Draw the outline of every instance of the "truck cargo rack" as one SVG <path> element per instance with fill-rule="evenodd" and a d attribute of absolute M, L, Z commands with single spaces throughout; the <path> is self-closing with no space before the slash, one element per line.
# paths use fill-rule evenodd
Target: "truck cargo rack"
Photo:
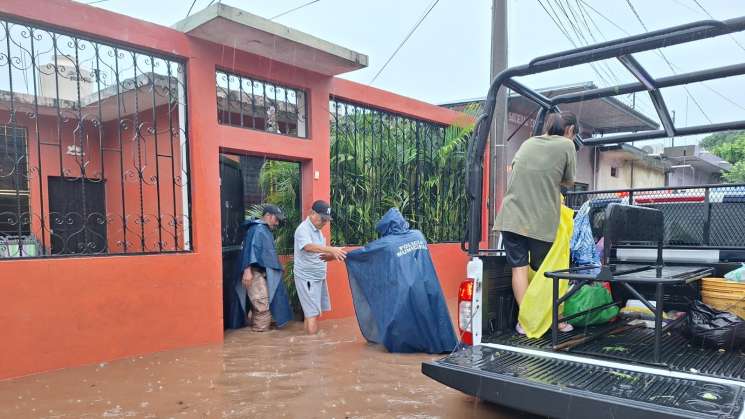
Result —
<path fill-rule="evenodd" d="M 479 245 L 482 237 L 483 161 L 498 94 L 501 88 L 508 88 L 539 106 L 532 134 L 542 133 L 543 123 L 549 111 L 559 110 L 560 105 L 647 91 L 664 129 L 612 135 L 582 140 L 583 145 L 597 145 L 623 143 L 642 140 L 702 134 L 731 130 L 745 129 L 745 120 L 686 127 L 676 127 L 659 89 L 741 75 L 745 74 L 745 63 L 741 63 L 658 78 L 653 77 L 636 58 L 633 54 L 729 34 L 745 30 L 745 16 L 722 21 L 705 20 L 654 31 L 538 57 L 524 65 L 508 68 L 497 75 L 492 82 L 483 106 L 483 112 L 478 118 L 468 146 L 467 159 L 466 185 L 469 205 L 468 220 L 462 246 L 473 257 L 480 253 Z M 543 73 L 553 70 L 598 62 L 607 59 L 616 59 L 636 78 L 636 82 L 564 94 L 550 98 L 518 82 L 515 78 Z M 498 145 L 503 143 L 502 138 L 494 138 Z"/>

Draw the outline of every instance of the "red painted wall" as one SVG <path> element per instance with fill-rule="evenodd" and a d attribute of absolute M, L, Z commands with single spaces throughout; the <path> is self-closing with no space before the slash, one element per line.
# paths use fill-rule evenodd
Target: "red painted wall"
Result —
<path fill-rule="evenodd" d="M 328 99 L 330 94 L 416 117 L 447 124 L 466 122 L 461 114 L 363 85 L 322 75 L 192 38 L 174 30 L 67 0 L 46 0 L 28 8 L 28 0 L 4 0 L 0 4 L 0 13 L 84 33 L 143 48 L 182 57 L 187 63 L 187 70 L 193 253 L 176 254 L 0 261 L 0 325 L 3 338 L 0 348 L 0 379 L 174 348 L 218 342 L 222 339 L 222 292 L 219 171 L 219 151 L 263 155 L 302 162 L 303 207 L 306 213 L 314 199 L 329 199 L 330 172 Z M 217 124 L 215 72 L 218 68 L 305 89 L 308 95 L 308 139 L 300 139 Z M 433 245 L 431 249 L 446 297 L 454 297 L 458 282 L 465 276 L 466 257 L 455 244 Z M 329 281 L 333 310 L 325 318 L 345 317 L 354 314 L 343 265 L 331 264 Z"/>

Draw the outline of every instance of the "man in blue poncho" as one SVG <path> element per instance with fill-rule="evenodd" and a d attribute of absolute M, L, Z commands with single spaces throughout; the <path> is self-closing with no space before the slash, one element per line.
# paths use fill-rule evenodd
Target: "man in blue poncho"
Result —
<path fill-rule="evenodd" d="M 362 248 L 348 253 L 346 261 L 355 310 L 362 334 L 368 341 L 383 344 L 390 352 L 418 352 L 437 353 L 450 352 L 456 347 L 457 342 L 446 304 L 428 248 L 426 240 L 420 231 L 411 229 L 398 209 L 392 208 L 379 220 L 376 229 L 381 237 Z"/>
<path fill-rule="evenodd" d="M 242 247 L 237 270 L 240 280 L 235 281 L 235 288 L 244 317 L 248 311 L 246 297 L 250 300 L 252 317 L 252 330 L 260 332 L 269 330 L 273 318 L 278 328 L 282 327 L 293 317 L 286 289 L 282 279 L 283 268 L 279 261 L 276 251 L 272 231 L 286 218 L 280 208 L 274 205 L 268 204 L 263 207 L 262 218 L 248 221 L 242 226 L 247 229 Z"/>

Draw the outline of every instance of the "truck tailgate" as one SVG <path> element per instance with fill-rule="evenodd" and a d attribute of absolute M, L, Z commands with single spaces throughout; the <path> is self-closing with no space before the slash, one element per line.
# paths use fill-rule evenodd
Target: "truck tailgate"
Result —
<path fill-rule="evenodd" d="M 463 349 L 437 361 L 422 363 L 422 373 L 450 387 L 485 400 L 536 414 L 559 418 L 621 418 L 625 417 L 644 418 L 739 418 L 741 413 L 745 394 L 740 384 L 729 382 L 719 383 L 693 378 L 675 378 L 660 374 L 608 367 L 478 345 Z"/>

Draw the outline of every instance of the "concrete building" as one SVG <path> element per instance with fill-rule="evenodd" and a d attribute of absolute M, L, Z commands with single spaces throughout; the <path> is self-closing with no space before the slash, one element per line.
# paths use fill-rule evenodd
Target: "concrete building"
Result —
<path fill-rule="evenodd" d="M 220 219 L 226 206 L 222 155 L 251 156 L 293 162 L 300 172 L 300 214 L 307 215 L 314 200 L 331 198 L 331 98 L 343 100 L 437 126 L 467 125 L 470 119 L 461 113 L 335 77 L 367 66 L 367 56 L 218 2 L 169 28 L 68 0 L 37 0 L 31 8 L 27 0 L 0 1 L 0 18 L 7 40 L 0 45 L 0 131 L 0 319 L 3 341 L 0 351 L 0 379 L 177 348 L 222 342 L 224 276 L 232 266 L 224 266 Z M 466 272 L 467 256 L 456 243 L 433 243 L 430 250 L 446 297 L 454 297 Z M 329 290 L 333 307 L 325 319 L 355 315 L 344 264 L 334 263 L 329 268 Z M 255 178 L 235 188 L 241 196 Z M 232 165 L 242 170 L 255 170 L 257 165 Z"/>
<path fill-rule="evenodd" d="M 574 112 L 579 118 L 583 137 L 633 131 L 656 129 L 658 124 L 638 110 L 615 98 L 603 98 L 582 103 L 572 104 L 562 107 L 562 110 Z M 537 106 L 519 95 L 511 95 L 508 100 L 508 126 L 505 134 L 512 137 L 507 144 L 504 162 L 504 169 L 508 166 L 519 147 L 530 135 Z M 576 190 L 599 190 L 611 185 L 619 185 L 620 181 L 611 181 L 604 175 L 605 171 L 598 166 L 603 162 L 612 161 L 620 167 L 624 166 L 621 162 L 622 155 L 616 152 L 613 158 L 604 159 L 601 155 L 602 148 L 583 147 L 578 154 L 577 179 Z M 592 82 L 583 83 L 537 90 L 548 97 L 592 89 L 596 87 Z M 484 98 L 473 99 L 444 104 L 440 105 L 454 110 L 465 111 L 480 106 Z M 623 157 L 634 160 L 639 156 L 626 153 Z M 628 175 L 617 179 L 630 179 Z"/>
<path fill-rule="evenodd" d="M 584 147 L 578 152 L 577 190 L 601 190 L 710 184 L 720 183 L 722 173 L 730 169 L 730 165 L 713 155 L 694 146 L 665 147 L 661 145 L 647 145 L 640 148 L 630 144 L 593 147 Z M 563 106 L 562 110 L 572 111 L 579 117 L 583 138 L 621 132 L 634 132 L 658 128 L 658 123 L 628 104 L 615 98 L 604 98 Z M 535 105 L 520 96 L 513 95 L 508 98 L 508 125 L 506 136 L 512 136 L 507 145 L 504 165 L 509 165 L 515 153 L 524 140 L 529 137 L 534 118 Z M 537 90 L 548 97 L 597 88 L 592 82 Z M 441 106 L 460 111 L 474 111 L 483 102 L 483 98 L 474 99 L 442 104 Z"/>
<path fill-rule="evenodd" d="M 704 150 L 696 145 L 689 145 L 687 146 L 665 147 L 662 156 L 671 165 L 667 174 L 666 185 L 671 186 L 699 185 L 716 184 L 722 183 L 722 175 L 732 169 L 731 164 L 715 155 Z"/>

